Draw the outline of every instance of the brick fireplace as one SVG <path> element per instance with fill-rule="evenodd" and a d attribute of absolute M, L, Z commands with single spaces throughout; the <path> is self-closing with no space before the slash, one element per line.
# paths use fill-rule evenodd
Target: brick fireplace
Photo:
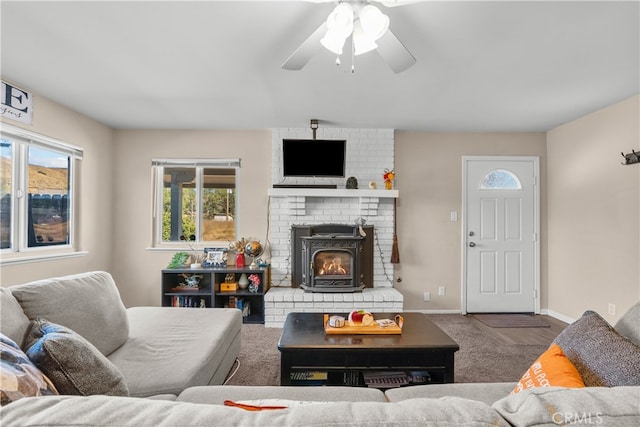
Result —
<path fill-rule="evenodd" d="M 310 129 L 272 129 L 272 183 L 293 185 L 297 188 L 271 188 L 269 194 L 270 261 L 271 265 L 272 287 L 265 296 L 265 327 L 281 327 L 288 313 L 294 311 L 324 312 L 328 311 L 347 312 L 355 308 L 381 312 L 393 312 L 402 311 L 403 297 L 394 287 L 394 267 L 390 261 L 393 233 L 393 199 L 398 197 L 398 190 L 383 190 L 382 174 L 385 168 L 393 168 L 393 129 L 327 129 L 319 128 L 317 137 L 325 139 L 347 139 L 347 176 L 355 176 L 359 183 L 358 189 L 345 189 L 346 179 L 325 179 L 321 184 L 333 184 L 338 188 L 304 188 L 299 185 L 320 183 L 313 178 L 300 178 L 290 182 L 283 178 L 281 168 L 281 142 L 283 138 L 310 138 Z M 322 224 L 340 224 L 352 227 L 364 219 L 370 253 L 371 265 L 359 273 L 366 276 L 363 280 L 364 288 L 359 292 L 306 292 L 300 286 L 300 281 L 293 275 L 296 256 L 293 252 L 292 231 L 294 227 Z M 368 189 L 368 181 L 376 181 L 379 189 Z"/>

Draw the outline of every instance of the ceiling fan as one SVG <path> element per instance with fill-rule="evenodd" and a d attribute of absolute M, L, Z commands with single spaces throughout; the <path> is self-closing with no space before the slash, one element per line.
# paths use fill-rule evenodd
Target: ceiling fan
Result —
<path fill-rule="evenodd" d="M 410 67 L 416 62 L 415 58 L 389 28 L 389 18 L 367 0 L 305 0 L 316 3 L 337 2 L 337 6 L 329 16 L 289 57 L 283 64 L 282 68 L 288 70 L 301 70 L 319 49 L 323 46 L 337 55 L 336 64 L 340 65 L 340 57 L 347 39 L 351 37 L 351 54 L 356 56 L 376 49 L 392 70 L 396 73 L 402 72 Z M 424 1 L 426 0 L 394 0 L 389 1 L 373 0 L 387 7 L 394 7 Z"/>

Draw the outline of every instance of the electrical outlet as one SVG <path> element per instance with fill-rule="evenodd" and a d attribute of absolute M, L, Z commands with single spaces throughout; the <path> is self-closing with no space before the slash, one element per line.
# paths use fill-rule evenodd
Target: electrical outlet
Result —
<path fill-rule="evenodd" d="M 609 303 L 608 306 L 608 314 L 616 316 L 616 305 L 612 303 Z"/>
<path fill-rule="evenodd" d="M 428 302 L 429 300 L 430 302 L 430 292 L 426 291 L 425 290 L 423 297 L 424 297 L 424 301 Z"/>
<path fill-rule="evenodd" d="M 440 286 L 438 289 L 438 295 L 441 296 L 445 296 L 446 292 L 445 293 L 445 288 L 444 286 Z"/>

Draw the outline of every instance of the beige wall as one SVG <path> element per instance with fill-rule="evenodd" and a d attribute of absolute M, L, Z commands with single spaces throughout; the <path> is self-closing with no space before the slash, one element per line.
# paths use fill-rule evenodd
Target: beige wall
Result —
<path fill-rule="evenodd" d="M 587 309 L 595 310 L 610 322 L 617 320 L 632 304 L 640 299 L 640 257 L 639 221 L 640 165 L 621 166 L 622 157 L 620 152 L 640 151 L 639 96 L 608 107 L 548 132 L 548 148 L 549 286 L 549 310 L 577 319 Z M 616 305 L 616 315 L 607 314 L 609 303 Z"/>
<path fill-rule="evenodd" d="M 0 284 L 4 286 L 50 277 L 94 270 L 110 270 L 112 263 L 111 255 L 113 244 L 112 234 L 113 224 L 113 202 L 112 143 L 113 133 L 111 129 L 85 116 L 70 110 L 43 97 L 34 96 L 33 121 L 32 126 L 9 120 L 1 121 L 13 125 L 84 148 L 84 159 L 81 163 L 80 177 L 80 203 L 78 215 L 80 223 L 80 249 L 88 253 L 84 256 L 73 258 L 5 265 L 0 268 Z"/>
<path fill-rule="evenodd" d="M 152 158 L 241 158 L 241 168 L 238 180 L 238 197 L 239 201 L 238 228 L 240 236 L 259 238 L 263 243 L 267 227 L 267 191 L 270 186 L 271 166 L 271 132 L 267 130 L 251 131 L 122 131 L 115 132 L 115 144 L 114 185 L 115 197 L 112 209 L 115 215 L 113 232 L 114 248 L 112 273 L 118 284 L 126 306 L 149 305 L 160 305 L 160 286 L 161 270 L 166 267 L 174 253 L 149 250 L 152 240 L 152 183 L 151 162 Z"/>
<path fill-rule="evenodd" d="M 545 133 L 438 133 L 397 131 L 395 137 L 396 188 L 401 192 L 398 201 L 398 236 L 401 262 L 396 268 L 396 276 L 403 279 L 396 287 L 404 294 L 406 310 L 459 311 L 461 307 L 461 255 L 462 155 L 531 155 L 540 157 L 541 191 L 541 307 L 552 314 L 568 318 L 578 318 L 585 309 L 595 309 L 613 322 L 640 297 L 639 265 L 640 253 L 640 165 L 622 166 L 620 153 L 640 148 L 638 96 Z M 80 242 L 87 255 L 82 257 L 3 266 L 0 270 L 1 285 L 6 286 L 42 278 L 93 270 L 112 271 L 127 305 L 158 305 L 160 301 L 160 271 L 170 260 L 172 253 L 150 251 L 152 186 L 150 162 L 152 158 L 230 157 L 243 159 L 239 187 L 240 210 L 239 219 L 240 235 L 264 238 L 267 227 L 267 191 L 270 185 L 271 134 L 269 130 L 239 131 L 114 131 L 93 120 L 37 95 L 34 100 L 34 124 L 29 126 L 7 120 L 11 124 L 83 147 L 86 155 L 81 167 Z M 608 303 L 616 304 L 617 315 L 607 315 Z M 437 286 L 446 286 L 447 296 L 437 297 Z M 423 302 L 423 291 L 431 291 L 431 302 Z M 458 212 L 458 222 L 450 222 L 450 211 Z"/>
<path fill-rule="evenodd" d="M 399 191 L 398 206 L 398 237 L 401 263 L 396 267 L 396 275 L 403 279 L 396 287 L 404 294 L 405 310 L 451 311 L 458 312 L 462 309 L 461 290 L 462 156 L 471 155 L 540 156 L 541 196 L 541 306 L 545 308 L 548 291 L 546 284 L 546 199 L 546 146 L 544 133 L 434 133 L 397 131 L 395 145 L 396 187 Z M 423 302 L 423 291 L 430 291 L 431 302 Z M 446 296 L 438 296 L 438 286 L 446 286 Z M 457 212 L 458 221 L 452 222 L 449 217 L 452 211 Z"/>

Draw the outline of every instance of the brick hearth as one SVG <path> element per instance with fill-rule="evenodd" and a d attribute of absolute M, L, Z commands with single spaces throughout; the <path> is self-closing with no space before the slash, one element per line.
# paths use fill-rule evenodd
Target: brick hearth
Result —
<path fill-rule="evenodd" d="M 394 288 L 366 288 L 362 292 L 346 293 L 307 293 L 298 288 L 275 287 L 269 290 L 265 295 L 265 327 L 282 328 L 287 315 L 291 312 L 308 312 L 347 313 L 354 309 L 364 309 L 374 312 L 403 312 L 403 295 Z"/>

